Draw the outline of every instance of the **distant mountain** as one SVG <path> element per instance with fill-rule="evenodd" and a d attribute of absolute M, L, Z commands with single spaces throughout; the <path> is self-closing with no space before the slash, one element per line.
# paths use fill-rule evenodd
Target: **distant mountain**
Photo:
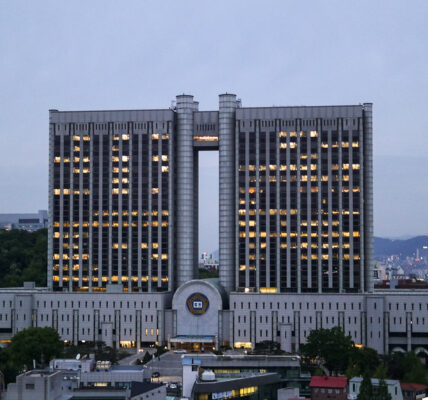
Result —
<path fill-rule="evenodd" d="M 424 236 L 419 236 L 404 240 L 385 239 L 385 238 L 374 237 L 374 255 L 375 257 L 396 255 L 400 255 L 401 257 L 414 256 L 417 248 L 421 249 L 423 246 L 428 246 L 428 236 L 426 235 Z"/>

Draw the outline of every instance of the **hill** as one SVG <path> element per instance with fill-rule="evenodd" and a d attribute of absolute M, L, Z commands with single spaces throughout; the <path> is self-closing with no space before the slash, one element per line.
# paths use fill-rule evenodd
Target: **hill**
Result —
<path fill-rule="evenodd" d="M 417 248 L 421 249 L 423 246 L 428 246 L 428 236 L 419 236 L 412 238 L 404 240 L 397 240 L 374 237 L 374 256 L 376 257 L 396 255 L 400 255 L 402 257 L 415 256 Z"/>
<path fill-rule="evenodd" d="M 35 281 L 37 286 L 46 286 L 47 258 L 47 229 L 42 229 L 35 232 L 29 232 L 18 230 L 5 231 L 0 229 L 0 287 L 21 287 L 24 281 Z"/>

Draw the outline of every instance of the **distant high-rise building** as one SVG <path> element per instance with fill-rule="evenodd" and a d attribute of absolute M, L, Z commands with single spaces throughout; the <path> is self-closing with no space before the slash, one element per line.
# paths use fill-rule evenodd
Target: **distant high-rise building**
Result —
<path fill-rule="evenodd" d="M 364 292 L 372 289 L 372 129 L 371 104 L 347 106 L 243 108 L 234 94 L 220 95 L 219 111 L 199 111 L 193 96 L 177 95 L 176 108 L 163 110 L 50 112 L 50 214 L 51 220 L 49 258 L 50 285 L 54 290 L 103 291 L 107 284 L 121 283 L 125 291 L 169 291 L 197 277 L 198 255 L 198 151 L 219 150 L 219 204 L 220 282 L 227 292 L 236 291 L 275 293 L 286 292 Z"/>
<path fill-rule="evenodd" d="M 4 229 L 9 230 L 13 229 L 24 230 L 31 232 L 44 228 L 48 227 L 48 214 L 47 210 L 40 210 L 36 213 L 22 213 L 4 214 L 0 214 L 0 229 Z"/>

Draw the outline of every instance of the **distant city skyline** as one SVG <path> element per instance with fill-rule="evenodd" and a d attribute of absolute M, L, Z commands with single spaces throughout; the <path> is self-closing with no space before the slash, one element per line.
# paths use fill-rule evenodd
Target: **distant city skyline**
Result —
<path fill-rule="evenodd" d="M 426 98 L 428 79 L 425 69 L 428 56 L 421 50 L 427 46 L 428 28 L 425 22 L 428 6 L 425 1 L 376 3 L 367 0 L 356 3 L 344 3 L 340 1 L 299 3 L 274 1 L 269 6 L 253 1 L 203 3 L 191 1 L 185 4 L 129 1 L 121 10 L 110 1 L 94 1 L 83 6 L 80 2 L 66 3 L 51 1 L 36 4 L 22 1 L 2 2 L 0 6 L 0 50 L 2 54 L 0 65 L 0 137 L 3 145 L 0 149 L 0 213 L 27 212 L 47 208 L 48 152 L 48 109 L 135 109 L 165 106 L 165 98 L 173 99 L 176 93 L 189 92 L 196 96 L 205 109 L 212 109 L 218 92 L 233 91 L 243 98 L 245 106 L 268 105 L 298 105 L 374 103 L 374 230 L 377 237 L 402 237 L 428 233 L 427 181 L 428 157 Z M 218 219 L 217 154 L 205 153 L 201 158 L 200 213 L 200 250 L 212 251 L 218 248 Z"/>

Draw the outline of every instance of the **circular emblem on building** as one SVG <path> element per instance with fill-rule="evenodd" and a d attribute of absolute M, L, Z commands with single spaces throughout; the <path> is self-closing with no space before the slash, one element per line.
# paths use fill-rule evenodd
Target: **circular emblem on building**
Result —
<path fill-rule="evenodd" d="M 204 295 L 200 293 L 193 293 L 187 298 L 186 302 L 187 308 L 191 314 L 196 315 L 200 315 L 204 314 L 207 310 L 209 306 L 209 302 L 208 298 Z"/>

